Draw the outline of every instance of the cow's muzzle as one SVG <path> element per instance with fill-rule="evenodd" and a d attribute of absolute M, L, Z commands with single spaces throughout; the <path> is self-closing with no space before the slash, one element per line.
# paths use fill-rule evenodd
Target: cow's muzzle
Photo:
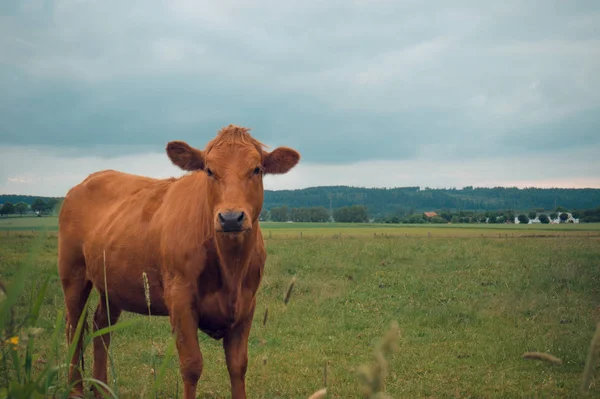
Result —
<path fill-rule="evenodd" d="M 242 231 L 244 223 L 245 218 L 245 214 L 242 210 L 242 212 L 228 212 L 218 213 L 218 220 L 222 228 L 222 232 L 228 233 L 231 232 L 238 232 Z"/>

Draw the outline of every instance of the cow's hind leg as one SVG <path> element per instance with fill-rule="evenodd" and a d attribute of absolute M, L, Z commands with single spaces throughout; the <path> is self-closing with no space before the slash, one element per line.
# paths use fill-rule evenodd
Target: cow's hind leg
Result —
<path fill-rule="evenodd" d="M 111 337 L 110 332 L 101 336 L 95 337 L 93 343 L 94 357 L 93 378 L 107 384 L 107 360 Z M 121 309 L 109 302 L 107 308 L 106 296 L 101 295 L 100 300 L 95 312 L 93 330 L 97 331 L 112 325 L 116 324 L 121 313 Z M 94 387 L 96 397 L 104 397 L 102 388 Z"/>
<path fill-rule="evenodd" d="M 59 273 L 65 298 L 66 312 L 66 332 L 67 340 L 69 347 L 75 338 L 76 329 L 81 316 L 92 288 L 92 283 L 86 278 L 85 267 L 85 262 L 82 258 L 74 262 L 59 255 Z M 83 368 L 82 347 L 83 328 L 79 337 L 72 358 L 70 359 L 69 378 L 69 384 L 73 385 L 71 395 L 77 397 L 82 397 L 83 389 L 83 384 L 80 364 Z M 85 320 L 83 327 L 85 327 Z"/>

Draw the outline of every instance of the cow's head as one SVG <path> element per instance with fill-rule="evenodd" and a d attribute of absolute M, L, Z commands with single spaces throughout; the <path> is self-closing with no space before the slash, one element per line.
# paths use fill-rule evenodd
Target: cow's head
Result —
<path fill-rule="evenodd" d="M 282 174 L 287 172 L 298 163 L 300 156 L 298 152 L 290 148 L 280 147 L 270 152 L 265 151 L 263 144 L 251 137 L 247 128 L 231 125 L 220 130 L 217 136 L 209 142 L 204 150 L 196 149 L 181 141 L 171 141 L 166 148 L 171 162 L 185 170 L 206 174 L 208 203 L 213 213 L 214 228 L 217 233 L 237 233 L 251 230 L 257 221 L 262 208 L 264 192 L 263 187 L 263 174 Z"/>

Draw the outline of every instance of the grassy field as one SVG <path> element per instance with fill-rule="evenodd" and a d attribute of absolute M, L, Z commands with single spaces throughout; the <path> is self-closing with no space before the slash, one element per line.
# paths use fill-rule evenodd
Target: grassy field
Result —
<path fill-rule="evenodd" d="M 324 385 L 323 370 L 327 361 L 327 398 L 359 398 L 357 367 L 371 361 L 374 344 L 395 320 L 400 325 L 400 351 L 391 356 L 386 392 L 394 398 L 580 397 L 579 386 L 595 324 L 600 321 L 600 242 L 598 225 L 506 226 L 394 226 L 368 225 L 361 226 L 285 224 L 263 224 L 269 255 L 250 341 L 247 383 L 249 398 L 306 398 Z M 154 378 L 153 370 L 163 358 L 170 338 L 168 318 L 151 318 L 124 313 L 121 320 L 140 319 L 141 325 L 113 333 L 112 352 L 120 397 L 143 397 Z M 20 310 L 45 276 L 51 276 L 50 287 L 44 300 L 39 323 L 44 330 L 38 341 L 35 369 L 45 366 L 57 312 L 64 306 L 56 269 L 56 233 L 49 232 L 35 258 L 35 270 L 28 281 Z M 37 219 L 51 226 L 51 218 L 14 219 L 7 235 L 0 233 L 0 279 L 9 285 L 30 251 Z M 206 365 L 197 391 L 200 398 L 229 398 L 229 381 L 220 343 L 198 333 Z M 171 359 L 158 397 L 175 397 L 181 390 L 177 359 Z M 522 358 L 526 351 L 547 352 L 563 360 L 561 366 Z M 284 306 L 283 295 L 292 276 L 297 278 L 290 302 Z M 91 375 L 92 356 L 90 348 L 86 353 L 86 374 Z M 600 397 L 600 388 L 593 383 L 590 396 Z M 266 326 L 261 325 L 266 307 L 270 310 Z M 66 350 L 62 339 L 58 354 L 63 357 Z M 1 220 L 0 232 L 7 227 Z"/>
<path fill-rule="evenodd" d="M 516 237 L 536 235 L 541 236 L 573 235 L 577 236 L 600 235 L 600 223 L 584 224 L 546 224 L 525 225 L 505 224 L 418 224 L 414 225 L 400 224 L 350 223 L 299 223 L 261 222 L 261 228 L 265 237 L 292 238 L 300 238 L 306 236 L 320 237 L 345 236 L 373 236 L 377 235 L 398 236 L 428 236 L 434 233 L 436 237 L 490 237 L 507 236 Z M 51 231 L 58 231 L 58 218 L 54 216 L 34 217 L 20 217 L 0 218 L 0 234 L 9 234 L 16 231 L 35 231 L 45 229 Z"/>
<path fill-rule="evenodd" d="M 41 217 L 29 216 L 20 217 L 16 216 L 11 217 L 4 217 L 0 218 L 0 233 L 4 232 L 4 233 L 12 231 L 26 231 L 46 229 L 51 231 L 58 230 L 58 217 L 50 216 Z"/>

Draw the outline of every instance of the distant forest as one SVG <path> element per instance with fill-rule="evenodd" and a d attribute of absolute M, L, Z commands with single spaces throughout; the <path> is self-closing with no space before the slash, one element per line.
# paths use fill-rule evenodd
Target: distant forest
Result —
<path fill-rule="evenodd" d="M 600 189 L 550 189 L 530 188 L 524 189 L 499 187 L 491 188 L 481 188 L 465 187 L 461 189 L 421 189 L 417 187 L 389 188 L 365 188 L 342 186 L 327 186 L 296 190 L 266 191 L 264 208 L 269 210 L 274 207 L 286 206 L 290 208 L 323 207 L 334 210 L 345 206 L 358 205 L 365 205 L 371 218 L 397 214 L 411 214 L 429 211 L 485 211 L 508 210 L 524 211 L 529 210 L 549 210 L 561 206 L 570 209 L 591 209 L 600 205 Z"/>
<path fill-rule="evenodd" d="M 489 188 L 436 189 L 413 187 L 389 188 L 366 188 L 342 186 L 325 186 L 294 190 L 265 191 L 264 210 L 286 206 L 290 208 L 304 208 L 323 207 L 329 210 L 355 205 L 366 205 L 369 216 L 373 218 L 399 214 L 412 214 L 427 211 L 485 211 L 508 210 L 520 211 L 535 210 L 550 210 L 560 206 L 570 209 L 590 209 L 600 206 L 600 189 L 566 189 L 556 188 L 552 189 L 530 188 L 523 189 L 499 187 Z M 0 204 L 7 202 L 15 203 L 23 202 L 32 205 L 38 197 L 46 201 L 51 197 L 16 195 L 0 195 Z M 54 201 L 62 198 L 53 197 Z"/>

